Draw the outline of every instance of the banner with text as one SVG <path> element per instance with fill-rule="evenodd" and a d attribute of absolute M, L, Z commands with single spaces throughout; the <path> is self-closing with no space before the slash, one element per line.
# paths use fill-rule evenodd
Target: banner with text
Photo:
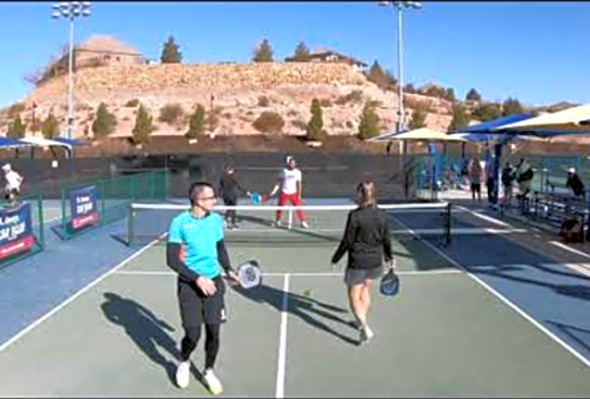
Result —
<path fill-rule="evenodd" d="M 4 259 L 22 252 L 30 250 L 35 244 L 35 238 L 33 234 L 32 228 L 31 207 L 29 203 L 23 203 L 15 208 L 6 208 L 0 209 L 0 260 Z"/>
<path fill-rule="evenodd" d="M 96 186 L 90 186 L 70 191 L 71 226 L 75 231 L 89 225 L 95 224 L 99 220 L 99 216 L 97 206 Z"/>

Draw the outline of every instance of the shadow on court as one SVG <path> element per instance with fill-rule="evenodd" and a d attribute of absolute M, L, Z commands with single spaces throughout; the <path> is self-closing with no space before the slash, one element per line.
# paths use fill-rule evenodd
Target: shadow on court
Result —
<path fill-rule="evenodd" d="M 288 301 L 287 311 L 291 314 L 298 317 L 310 325 L 331 334 L 347 343 L 354 345 L 358 345 L 358 341 L 339 332 L 327 325 L 321 318 L 330 320 L 341 324 L 357 332 L 351 320 L 345 320 L 334 313 L 347 314 L 348 310 L 343 308 L 328 304 L 306 296 L 292 293 L 287 293 Z M 267 285 L 262 285 L 247 290 L 237 286 L 232 286 L 233 290 L 249 300 L 259 303 L 267 303 L 278 311 L 283 311 L 283 303 L 284 291 Z"/>
<path fill-rule="evenodd" d="M 166 359 L 160 352 L 162 349 L 166 351 L 176 359 L 180 359 L 180 355 L 176 343 L 166 331 L 174 332 L 174 328 L 169 325 L 164 321 L 158 318 L 148 309 L 142 305 L 131 299 L 126 298 L 114 293 L 104 292 L 105 301 L 101 305 L 102 310 L 106 318 L 111 322 L 124 328 L 125 332 L 150 360 L 164 368 L 171 382 L 175 385 L 175 380 L 176 364 Z"/>

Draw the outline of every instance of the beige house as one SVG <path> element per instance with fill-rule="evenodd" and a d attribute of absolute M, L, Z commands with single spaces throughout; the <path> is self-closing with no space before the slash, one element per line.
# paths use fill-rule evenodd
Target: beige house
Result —
<path fill-rule="evenodd" d="M 319 48 L 309 53 L 310 57 L 309 62 L 331 62 L 344 63 L 352 66 L 355 70 L 359 71 L 369 65 L 361 61 L 350 56 L 345 55 L 336 51 L 323 48 Z M 285 59 L 286 62 L 291 62 L 294 60 L 292 56 Z"/>

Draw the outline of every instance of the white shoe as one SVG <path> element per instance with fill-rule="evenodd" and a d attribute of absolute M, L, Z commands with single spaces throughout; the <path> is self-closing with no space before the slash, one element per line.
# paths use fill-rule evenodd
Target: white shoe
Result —
<path fill-rule="evenodd" d="M 212 369 L 206 369 L 204 373 L 203 377 L 208 388 L 210 392 L 214 395 L 218 395 L 222 393 L 223 392 L 223 388 L 221 383 L 217 377 L 214 373 Z"/>
<path fill-rule="evenodd" d="M 309 229 L 310 227 L 308 223 L 306 222 L 308 221 L 303 221 L 302 220 L 301 225 L 304 229 Z"/>
<path fill-rule="evenodd" d="M 275 221 L 274 224 L 275 227 L 280 227 L 282 226 L 282 222 L 279 220 L 280 221 Z"/>
<path fill-rule="evenodd" d="M 374 332 L 367 326 L 363 327 L 360 328 L 360 335 L 359 342 L 362 344 L 367 342 L 374 336 Z"/>
<path fill-rule="evenodd" d="M 180 362 L 179 364 L 176 371 L 176 382 L 178 386 L 178 387 L 183 389 L 187 387 L 188 387 L 189 383 L 190 375 L 190 361 Z"/>

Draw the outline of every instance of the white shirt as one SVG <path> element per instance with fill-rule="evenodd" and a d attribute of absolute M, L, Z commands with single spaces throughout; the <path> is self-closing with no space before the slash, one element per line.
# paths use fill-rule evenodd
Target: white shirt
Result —
<path fill-rule="evenodd" d="M 6 184 L 6 190 L 9 191 L 13 189 L 15 189 L 20 190 L 20 186 L 23 179 L 22 178 L 18 173 L 12 170 L 5 174 Z"/>
<path fill-rule="evenodd" d="M 292 170 L 288 169 L 289 168 L 284 168 L 280 174 L 280 178 L 282 181 L 282 185 L 281 190 L 284 194 L 288 194 L 288 195 L 297 193 L 297 181 L 302 182 L 302 174 L 300 170 L 296 168 Z"/>

